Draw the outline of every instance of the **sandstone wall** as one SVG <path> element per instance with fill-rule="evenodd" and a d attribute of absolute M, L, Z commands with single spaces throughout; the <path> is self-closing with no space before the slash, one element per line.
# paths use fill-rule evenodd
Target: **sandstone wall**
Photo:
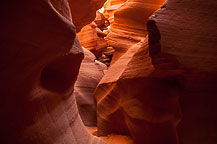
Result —
<path fill-rule="evenodd" d="M 113 63 L 120 57 L 134 44 L 135 44 L 147 36 L 147 31 L 146 24 L 149 17 L 150 16 L 164 3 L 164 0 L 159 0 L 155 1 L 149 0 L 128 0 L 127 2 L 115 11 L 114 16 L 114 22 L 111 26 L 110 32 L 106 38 L 106 41 L 107 39 L 109 45 L 113 47 L 115 49 L 115 53 L 112 62 Z"/>
<path fill-rule="evenodd" d="M 42 0 L 38 1 L 28 0 L 23 0 L 15 3 L 10 1 L 1 2 L 0 15 L 1 22 L 0 27 L 1 31 L 0 74 L 0 110 L 1 116 L 0 120 L 1 126 L 0 134 L 1 136 L 0 143 L 5 144 L 71 144 L 104 143 L 90 134 L 84 126 L 79 116 L 76 104 L 75 97 L 71 95 L 79 70 L 80 64 L 83 58 L 83 52 L 80 44 L 76 36 L 76 32 L 75 27 L 72 22 L 72 18 L 71 14 L 84 19 L 73 7 L 77 1 L 68 1 L 64 0 L 60 1 L 50 1 Z M 94 9 L 100 8 L 100 5 L 103 1 L 88 1 L 89 3 L 82 2 L 86 4 L 82 6 L 89 7 L 90 2 L 94 6 L 93 13 L 95 13 Z M 84 26 L 87 21 L 93 21 L 89 19 L 82 23 L 75 20 L 77 28 Z M 86 13 L 92 13 L 92 10 Z M 99 5 L 94 5 L 98 2 Z"/>
<path fill-rule="evenodd" d="M 79 71 L 78 78 L 75 84 L 75 88 L 73 94 L 74 95 L 76 99 L 79 112 L 81 118 L 86 126 L 95 126 L 97 125 L 96 116 L 96 101 L 94 95 L 93 95 L 97 85 L 103 76 L 106 70 L 107 70 L 107 66 L 104 64 L 96 60 L 96 57 L 88 50 L 84 48 L 83 47 L 84 53 L 84 58 L 81 64 L 80 70 Z"/>
<path fill-rule="evenodd" d="M 141 13 L 145 15 L 140 6 L 142 1 L 129 1 L 131 8 L 128 7 L 128 2 L 115 12 L 117 18 L 111 28 L 111 32 L 107 37 L 108 43 L 116 49 L 116 56 L 112 65 L 99 84 L 95 94 L 97 100 L 98 128 L 98 135 L 104 135 L 111 133 L 118 133 L 132 135 L 135 144 L 143 144 L 144 142 L 152 144 L 162 143 L 173 144 L 177 143 L 186 144 L 196 143 L 201 144 L 205 143 L 212 144 L 216 143 L 216 119 L 217 72 L 216 45 L 217 35 L 215 30 L 217 26 L 216 21 L 216 1 L 212 1 L 206 2 L 201 0 L 191 1 L 189 0 L 177 1 L 168 0 L 161 9 L 157 10 L 147 22 L 148 17 L 137 16 L 137 10 Z M 139 29 L 143 36 L 133 35 L 135 32 L 134 28 Z M 148 5 L 143 1 L 142 6 L 148 6 L 152 10 L 152 5 Z M 148 32 L 148 38 L 144 39 L 144 35 Z M 132 29 L 128 28 L 133 25 Z M 140 41 L 143 37 L 144 40 Z"/>
<path fill-rule="evenodd" d="M 216 122 L 217 118 L 217 111 L 216 113 L 217 105 L 217 56 L 216 58 L 217 50 L 216 43 L 217 39 L 216 26 L 217 28 L 216 18 L 217 14 L 216 13 L 217 1 L 213 0 L 207 1 L 198 0 L 192 1 L 189 0 L 177 1 L 168 0 L 168 1 L 164 8 L 156 12 L 156 16 L 152 19 L 155 20 L 161 35 L 161 44 L 163 52 L 174 55 L 180 63 L 187 71 L 185 75 L 186 81 L 185 89 L 182 91 L 182 95 L 180 97 L 180 101 L 183 113 L 183 119 L 179 127 L 180 143 L 189 144 L 195 143 L 200 144 L 213 144 L 217 142 L 217 137 L 216 139 L 217 132 L 216 130 L 217 126 Z"/>

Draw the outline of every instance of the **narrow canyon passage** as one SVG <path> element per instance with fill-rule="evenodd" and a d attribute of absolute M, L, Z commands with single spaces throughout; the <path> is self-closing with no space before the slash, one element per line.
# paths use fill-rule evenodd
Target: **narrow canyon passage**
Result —
<path fill-rule="evenodd" d="M 217 17 L 216 12 L 217 0 L 204 1 L 200 0 L 100 0 L 22 0 L 18 2 L 6 1 L 2 2 L 0 10 L 1 27 L 0 60 L 0 111 L 1 115 L 0 144 L 7 144 L 148 144 L 217 144 L 217 49 L 216 45 L 217 39 Z"/>

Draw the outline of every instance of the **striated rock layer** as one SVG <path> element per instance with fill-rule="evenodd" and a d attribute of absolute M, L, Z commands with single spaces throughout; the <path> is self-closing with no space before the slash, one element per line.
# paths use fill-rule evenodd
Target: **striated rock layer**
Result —
<path fill-rule="evenodd" d="M 109 45 L 113 47 L 115 49 L 115 53 L 112 62 L 113 63 L 127 51 L 132 45 L 137 43 L 138 42 L 146 36 L 147 32 L 146 24 L 148 19 L 157 9 L 161 7 L 161 6 L 165 0 L 154 0 L 156 1 L 150 0 L 128 0 L 127 2 L 115 11 L 114 16 L 114 22 L 111 26 L 110 32 L 106 39 L 107 40 Z"/>
<path fill-rule="evenodd" d="M 103 13 L 106 18 L 107 18 L 112 25 L 114 22 L 114 15 L 115 11 L 121 7 L 127 0 L 107 0 L 105 4 L 104 5 L 104 9 Z"/>
<path fill-rule="evenodd" d="M 1 31 L 0 74 L 0 111 L 1 115 L 0 122 L 2 125 L 0 131 L 1 138 L 0 143 L 5 144 L 77 144 L 95 144 L 103 142 L 89 133 L 83 124 L 78 113 L 75 97 L 71 95 L 79 70 L 80 64 L 83 58 L 83 52 L 76 36 L 75 28 L 72 22 L 70 11 L 74 14 L 73 9 L 70 10 L 69 5 L 73 5 L 74 1 L 48 1 L 44 0 L 36 1 L 22 0 L 15 4 L 9 1 L 2 3 L 0 7 Z M 79 13 L 75 14 L 79 17 Z"/>
<path fill-rule="evenodd" d="M 180 143 L 189 144 L 197 143 L 198 144 L 212 144 L 217 143 L 217 122 L 216 124 L 217 116 L 217 56 L 217 48 L 216 44 L 217 40 L 217 34 L 216 30 L 217 26 L 216 20 L 217 16 L 216 10 L 217 6 L 217 1 L 215 0 L 206 1 L 200 0 L 185 0 L 181 1 L 177 0 L 168 0 L 167 5 L 162 9 L 156 12 L 156 16 L 153 18 L 156 22 L 161 34 L 162 39 L 161 42 L 163 52 L 174 55 L 184 67 L 189 71 L 185 76 L 187 82 L 186 87 L 182 93 L 180 100 L 183 112 L 183 119 L 179 127 Z"/>
<path fill-rule="evenodd" d="M 78 37 L 80 41 L 82 46 L 91 51 L 97 58 L 101 56 L 104 49 L 107 48 L 107 43 L 105 39 L 103 37 L 107 35 L 105 34 L 99 29 L 95 23 L 96 22 L 92 22 L 91 24 L 84 26 L 80 32 L 78 33 Z"/>
<path fill-rule="evenodd" d="M 145 39 L 129 48 L 124 50 L 123 55 L 115 61 L 99 84 L 95 94 L 97 101 L 98 129 L 98 135 L 106 135 L 110 133 L 128 134 L 132 136 L 134 143 L 139 144 L 157 144 L 161 143 L 170 144 L 178 143 L 177 135 L 181 144 L 190 144 L 194 143 L 201 144 L 213 144 L 217 142 L 216 136 L 217 104 L 217 60 L 216 56 L 217 52 L 216 45 L 217 38 L 216 27 L 216 13 L 217 1 L 212 0 L 208 2 L 200 0 L 193 1 L 187 0 L 182 1 L 174 0 L 169 0 L 162 8 L 155 13 L 147 23 L 147 28 L 149 35 L 149 39 Z M 181 116 L 180 111 L 180 106 L 182 110 L 183 118 L 177 129 L 176 128 Z"/>
<path fill-rule="evenodd" d="M 86 126 L 95 126 L 97 125 L 96 118 L 96 101 L 94 96 L 93 96 L 95 89 L 97 86 L 97 85 L 103 76 L 105 71 L 107 70 L 107 66 L 104 64 L 95 60 L 96 58 L 91 52 L 84 48 L 83 47 L 84 53 L 84 58 L 81 64 L 81 66 L 79 72 L 78 78 L 75 84 L 74 95 L 76 98 L 77 103 L 80 116 Z"/>
<path fill-rule="evenodd" d="M 182 76 L 184 72 L 179 66 L 179 62 L 171 55 L 160 52 L 160 46 L 159 41 L 160 37 L 159 32 L 156 27 L 154 21 L 147 23 L 151 33 L 149 37 L 134 45 L 110 67 L 98 86 L 95 93 L 97 104 L 98 135 L 101 136 L 112 133 L 121 134 L 126 134 L 132 136 L 134 144 L 157 144 L 161 143 L 170 144 L 174 144 L 178 143 L 176 127 L 181 117 L 181 114 L 179 104 L 179 95 L 182 88 L 183 78 Z M 152 43 L 157 42 L 156 45 Z"/>

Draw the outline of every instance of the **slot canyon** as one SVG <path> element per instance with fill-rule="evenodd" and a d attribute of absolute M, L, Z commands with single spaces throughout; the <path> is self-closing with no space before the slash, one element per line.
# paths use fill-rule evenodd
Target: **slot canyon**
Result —
<path fill-rule="evenodd" d="M 217 0 L 82 0 L 24 0 L 14 1 L 1 1 L 0 16 L 1 22 L 0 49 L 0 144 L 217 144 Z"/>

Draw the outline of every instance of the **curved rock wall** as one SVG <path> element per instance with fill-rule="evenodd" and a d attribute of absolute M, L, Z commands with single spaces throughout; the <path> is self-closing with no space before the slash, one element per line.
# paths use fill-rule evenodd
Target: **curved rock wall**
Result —
<path fill-rule="evenodd" d="M 91 24 L 84 26 L 78 34 L 77 34 L 82 46 L 89 50 L 98 58 L 102 55 L 103 51 L 107 48 L 107 43 L 105 39 L 103 37 L 107 36 L 97 27 L 97 26 L 95 22 L 92 22 Z"/>
<path fill-rule="evenodd" d="M 213 0 L 208 2 L 200 0 L 193 1 L 187 0 L 180 1 L 176 0 L 168 0 L 161 8 L 155 12 L 147 23 L 148 15 L 142 22 L 140 17 L 131 15 L 131 11 L 141 10 L 138 4 L 131 2 L 131 10 L 126 7 L 128 2 L 115 12 L 115 16 L 118 24 L 114 23 L 111 27 L 111 31 L 107 38 L 109 44 L 113 46 L 116 50 L 117 55 L 108 71 L 99 84 L 95 94 L 97 101 L 98 129 L 98 135 L 106 135 L 110 133 L 128 134 L 132 136 L 134 143 L 138 144 L 142 143 L 153 144 L 163 143 L 168 144 L 182 143 L 180 144 L 204 143 L 213 144 L 217 142 L 216 137 L 216 116 L 217 102 L 216 98 L 217 92 L 217 74 L 216 43 L 217 39 L 216 26 L 216 12 L 217 2 Z M 146 29 L 146 24 L 149 35 L 145 40 L 140 41 L 144 36 L 140 37 L 131 35 L 135 30 L 124 27 L 126 23 L 130 26 L 135 25 L 134 27 L 140 29 L 144 28 L 140 33 L 145 35 Z M 125 37 L 121 32 L 125 30 L 128 32 Z M 181 110 L 183 116 L 181 121 Z"/>
<path fill-rule="evenodd" d="M 176 0 L 168 0 L 167 4 L 162 9 L 158 10 L 152 20 L 155 20 L 161 35 L 161 41 L 162 51 L 175 56 L 180 63 L 187 71 L 185 75 L 186 81 L 186 85 L 180 97 L 180 101 L 183 113 L 183 119 L 179 127 L 180 143 L 189 144 L 195 143 L 200 144 L 213 144 L 217 142 L 217 137 L 216 139 L 217 132 L 216 130 L 217 126 L 216 122 L 217 118 L 217 111 L 216 113 L 217 105 L 217 56 L 217 45 L 216 47 L 217 36 L 216 29 L 217 25 L 216 21 L 217 13 L 216 15 L 217 1 L 213 0 L 208 1 L 198 0 L 193 1 L 187 0 L 180 1 Z"/>
<path fill-rule="evenodd" d="M 1 28 L 0 77 L 0 111 L 1 115 L 0 122 L 2 124 L 0 132 L 1 136 L 0 143 L 9 144 L 72 144 L 90 144 L 105 143 L 88 133 L 79 116 L 74 96 L 71 95 L 79 70 L 80 64 L 83 58 L 83 52 L 76 36 L 75 27 L 72 22 L 71 13 L 75 14 L 72 8 L 69 10 L 69 4 L 72 5 L 76 1 L 51 1 L 43 0 L 37 1 L 27 0 L 23 0 L 16 3 L 9 1 L 2 3 L 0 7 Z M 78 27 L 84 24 L 82 22 Z"/>
<path fill-rule="evenodd" d="M 71 9 L 71 13 L 74 25 L 76 26 L 76 31 L 79 32 L 82 28 L 84 26 L 91 23 L 94 19 L 96 16 L 96 11 L 103 6 L 103 4 L 107 1 L 105 0 L 67 0 L 69 1 L 69 5 Z"/>
<path fill-rule="evenodd" d="M 138 42 L 142 39 L 146 37 L 147 33 L 147 31 L 146 24 L 149 17 L 150 16 L 159 8 L 160 8 L 164 1 L 165 0 L 159 0 L 155 1 L 149 0 L 128 0 L 127 2 L 115 11 L 114 16 L 114 22 L 111 27 L 110 32 L 106 38 L 106 41 L 107 39 L 109 45 L 113 47 L 115 51 L 112 62 L 113 63 L 127 51 L 132 45 L 137 43 Z"/>
<path fill-rule="evenodd" d="M 154 54 L 150 57 L 148 41 L 148 38 L 136 44 L 132 47 L 110 67 L 98 86 L 95 95 L 97 100 L 98 128 L 98 135 L 106 135 L 112 133 L 127 134 L 132 136 L 134 143 L 139 144 L 147 143 L 149 144 L 166 143 L 173 144 L 177 143 L 177 136 L 176 127 L 181 117 L 181 116 L 178 98 L 182 84 L 182 76 L 183 70 L 179 68 L 179 64 L 174 57 L 160 52 Z"/>
<path fill-rule="evenodd" d="M 107 70 L 107 66 L 104 64 L 95 60 L 96 58 L 90 51 L 84 48 L 83 47 L 84 53 L 84 58 L 81 64 L 81 66 L 79 72 L 78 78 L 75 84 L 75 88 L 73 93 L 76 98 L 77 103 L 80 116 L 86 126 L 95 126 L 97 125 L 96 116 L 96 101 L 94 96 L 93 96 L 95 89 L 97 86 L 97 85 L 103 76 L 105 71 Z"/>
<path fill-rule="evenodd" d="M 107 0 L 105 4 L 104 5 L 104 9 L 103 13 L 104 15 L 109 21 L 111 25 L 114 23 L 114 15 L 115 11 L 121 7 L 127 0 Z"/>

